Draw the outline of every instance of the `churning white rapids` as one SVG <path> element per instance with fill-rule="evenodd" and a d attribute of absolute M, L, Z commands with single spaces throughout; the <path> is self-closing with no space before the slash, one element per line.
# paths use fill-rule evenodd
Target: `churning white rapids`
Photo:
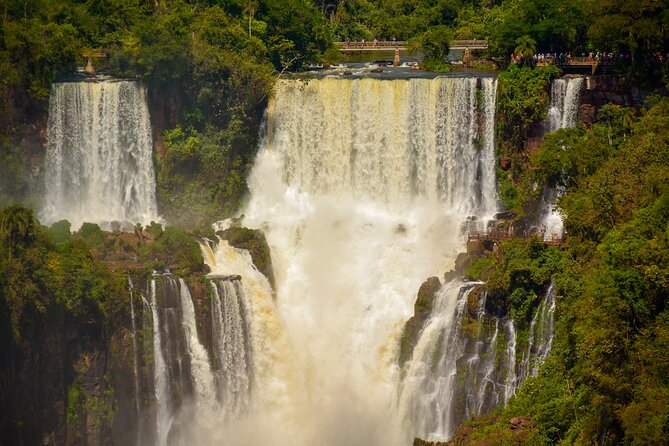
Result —
<path fill-rule="evenodd" d="M 269 352 L 254 385 L 247 416 L 225 425 L 227 444 L 312 445 L 407 445 L 415 432 L 410 422 L 401 418 L 397 360 L 399 339 L 405 322 L 412 314 L 416 293 L 424 279 L 449 270 L 458 251 L 463 248 L 463 224 L 469 216 L 481 223 L 495 214 L 494 139 L 496 79 L 469 77 L 386 81 L 369 79 L 339 80 L 281 81 L 268 110 L 263 144 L 250 179 L 251 200 L 244 211 L 244 225 L 264 230 L 270 244 L 276 276 L 276 305 L 269 309 L 266 297 L 250 299 L 255 321 L 254 345 Z"/>

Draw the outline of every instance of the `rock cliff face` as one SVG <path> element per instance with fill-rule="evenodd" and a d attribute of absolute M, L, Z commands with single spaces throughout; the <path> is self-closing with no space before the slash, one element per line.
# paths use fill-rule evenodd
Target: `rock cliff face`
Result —
<path fill-rule="evenodd" d="M 430 278 L 420 288 L 415 305 L 415 314 L 405 324 L 398 363 L 402 370 L 402 400 L 415 429 L 413 434 L 423 438 L 438 439 L 451 439 L 461 424 L 470 419 L 479 417 L 508 402 L 525 379 L 537 374 L 551 348 L 554 331 L 555 290 L 553 284 L 546 284 L 529 303 L 527 315 L 522 317 L 513 310 L 511 300 L 488 290 L 484 283 L 462 280 L 464 271 L 474 258 L 496 248 L 481 242 L 470 242 L 467 253 L 459 255 L 456 270 L 445 274 L 446 283 L 442 286 L 437 278 Z"/>
<path fill-rule="evenodd" d="M 645 95 L 642 91 L 633 86 L 626 85 L 621 77 L 613 75 L 597 75 L 587 77 L 583 93 L 579 110 L 579 120 L 586 125 L 592 123 L 597 111 L 605 104 L 610 103 L 618 105 L 637 109 L 642 106 Z"/>
<path fill-rule="evenodd" d="M 128 346 L 126 342 L 126 330 L 121 326 L 112 332 L 69 316 L 59 311 L 48 311 L 26 334 L 21 343 L 3 350 L 7 356 L 3 358 L 2 377 L 2 401 L 3 411 L 0 436 L 5 444 L 28 445 L 98 445 L 111 444 L 111 423 L 115 409 L 114 399 L 123 396 L 114 392 L 111 377 L 112 365 L 124 366 L 123 357 Z"/>

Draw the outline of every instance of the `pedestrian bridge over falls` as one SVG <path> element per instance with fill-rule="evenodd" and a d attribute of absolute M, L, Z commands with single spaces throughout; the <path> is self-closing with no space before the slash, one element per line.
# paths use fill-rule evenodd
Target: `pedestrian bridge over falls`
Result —
<path fill-rule="evenodd" d="M 351 41 L 347 42 L 335 42 L 335 45 L 345 52 L 358 51 L 384 51 L 393 50 L 396 48 L 402 51 L 407 50 L 406 41 L 373 41 L 369 42 L 365 41 Z M 488 49 L 488 44 L 487 40 L 454 40 L 449 43 L 450 50 L 463 50 L 467 48 L 471 50 L 484 49 Z"/>

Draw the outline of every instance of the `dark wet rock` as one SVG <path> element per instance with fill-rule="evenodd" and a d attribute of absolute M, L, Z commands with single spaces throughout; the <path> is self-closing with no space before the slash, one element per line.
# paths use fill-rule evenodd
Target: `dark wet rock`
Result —
<path fill-rule="evenodd" d="M 441 283 L 437 277 L 430 277 L 420 287 L 414 306 L 414 315 L 406 322 L 403 332 L 400 345 L 400 353 L 398 361 L 401 366 L 411 358 L 414 349 L 418 341 L 420 331 L 431 313 L 436 293 L 441 287 Z"/>
<path fill-rule="evenodd" d="M 449 444 L 445 442 L 434 442 L 423 440 L 419 438 L 415 438 L 413 442 L 413 446 L 446 446 Z"/>
<path fill-rule="evenodd" d="M 230 281 L 241 280 L 241 276 L 239 275 L 209 275 L 208 277 L 213 280 Z"/>

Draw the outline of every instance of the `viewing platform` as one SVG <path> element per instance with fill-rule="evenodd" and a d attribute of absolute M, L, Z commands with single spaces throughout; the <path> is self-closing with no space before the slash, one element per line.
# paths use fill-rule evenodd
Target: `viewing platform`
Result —
<path fill-rule="evenodd" d="M 563 69 L 568 68 L 577 70 L 583 68 L 590 69 L 593 76 L 596 72 L 598 67 L 603 66 L 613 66 L 615 62 L 612 60 L 602 60 L 592 59 L 589 57 L 572 57 L 571 60 L 563 60 L 547 59 L 537 62 L 536 66 L 545 66 L 554 64 Z"/>
<path fill-rule="evenodd" d="M 486 241 L 499 242 L 511 239 L 521 239 L 528 240 L 533 237 L 541 236 L 541 232 L 530 236 L 519 236 L 515 234 L 511 235 L 509 233 L 500 231 L 475 231 L 468 233 L 468 241 Z M 549 237 L 542 236 L 543 242 L 545 245 L 552 246 L 561 246 L 564 242 L 564 236 L 555 233 L 549 235 Z"/>

